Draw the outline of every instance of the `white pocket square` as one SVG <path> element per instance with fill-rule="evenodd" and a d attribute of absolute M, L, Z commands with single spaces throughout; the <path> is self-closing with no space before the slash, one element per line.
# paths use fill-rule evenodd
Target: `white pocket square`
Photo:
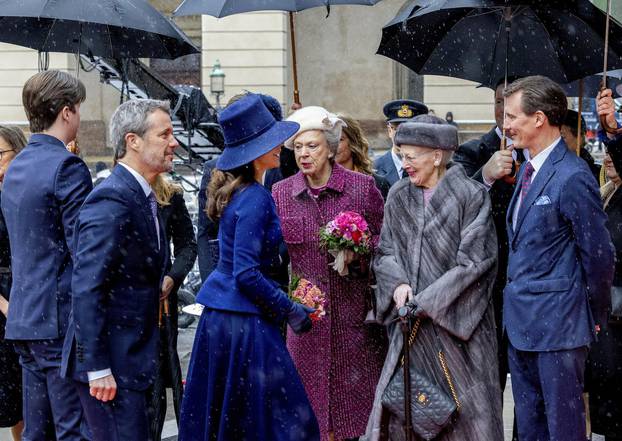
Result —
<path fill-rule="evenodd" d="M 541 196 L 535 201 L 534 205 L 538 206 L 541 205 L 547 205 L 551 204 L 551 201 L 549 197 L 545 195 L 546 196 Z"/>

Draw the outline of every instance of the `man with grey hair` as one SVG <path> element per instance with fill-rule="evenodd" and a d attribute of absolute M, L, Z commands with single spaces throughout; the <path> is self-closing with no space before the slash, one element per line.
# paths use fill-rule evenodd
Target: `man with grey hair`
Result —
<path fill-rule="evenodd" d="M 178 144 L 174 137 L 168 103 L 154 100 L 131 100 L 119 106 L 111 118 L 110 135 L 118 162 L 111 175 L 90 194 L 80 211 L 76 228 L 76 252 L 72 283 L 73 293 L 73 321 L 70 326 L 71 338 L 67 340 L 63 360 L 66 374 L 76 380 L 81 401 L 95 441 L 148 440 L 149 436 L 145 390 L 153 383 L 156 372 L 158 334 L 157 330 L 160 287 L 168 259 L 165 233 L 157 214 L 157 204 L 151 185 L 159 174 L 171 170 L 174 151 Z"/>

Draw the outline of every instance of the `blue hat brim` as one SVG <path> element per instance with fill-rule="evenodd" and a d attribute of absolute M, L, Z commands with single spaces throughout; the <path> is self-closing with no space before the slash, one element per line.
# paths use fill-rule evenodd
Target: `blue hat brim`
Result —
<path fill-rule="evenodd" d="M 242 144 L 231 147 L 225 146 L 224 150 L 217 161 L 216 168 L 225 171 L 237 168 L 249 163 L 277 147 L 293 136 L 299 130 L 299 123 L 288 121 L 277 121 L 270 129 L 258 136 Z"/>

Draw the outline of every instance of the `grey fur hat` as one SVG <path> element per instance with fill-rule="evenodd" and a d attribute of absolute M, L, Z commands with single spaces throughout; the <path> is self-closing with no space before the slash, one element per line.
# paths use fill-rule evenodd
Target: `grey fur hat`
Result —
<path fill-rule="evenodd" d="M 455 151 L 458 147 L 458 132 L 456 127 L 445 122 L 439 118 L 432 117 L 428 115 L 422 115 L 400 124 L 395 135 L 395 143 L 398 147 L 404 144 L 429 148 Z"/>

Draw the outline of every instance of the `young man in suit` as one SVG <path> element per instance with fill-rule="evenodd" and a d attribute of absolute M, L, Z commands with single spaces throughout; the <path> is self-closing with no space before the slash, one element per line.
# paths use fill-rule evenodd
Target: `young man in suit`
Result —
<path fill-rule="evenodd" d="M 374 169 L 378 175 L 386 179 L 391 186 L 396 182 L 406 176 L 399 155 L 399 148 L 395 145 L 394 138 L 397 128 L 401 123 L 422 114 L 428 114 L 428 107 L 421 102 L 405 99 L 389 101 L 383 108 L 383 112 L 387 120 L 387 133 L 392 143 L 391 149 L 379 158 L 374 161 Z"/>
<path fill-rule="evenodd" d="M 73 294 L 73 317 L 63 356 L 65 372 L 77 381 L 79 394 L 94 441 L 132 441 L 149 439 L 145 390 L 153 383 L 158 355 L 158 310 L 162 279 L 166 269 L 168 247 L 165 232 L 157 214 L 157 203 L 151 186 L 158 174 L 172 170 L 173 152 L 179 143 L 175 140 L 167 102 L 151 100 L 130 100 L 120 105 L 111 118 L 110 135 L 118 162 L 111 175 L 90 194 L 80 211 L 76 227 L 76 255 L 72 282 Z"/>
<path fill-rule="evenodd" d="M 547 77 L 533 76 L 516 81 L 505 90 L 506 104 L 505 128 L 517 148 L 528 148 L 531 159 L 522 166 L 508 211 L 506 222 L 509 240 L 509 261 L 507 285 L 505 289 L 503 320 L 509 340 L 509 361 L 520 441 L 552 440 L 582 441 L 586 439 L 584 406 L 582 398 L 584 371 L 588 345 L 593 341 L 600 326 L 606 324 L 606 312 L 609 306 L 614 254 L 597 185 L 584 161 L 568 150 L 559 132 L 568 108 L 563 90 Z"/>
<path fill-rule="evenodd" d="M 512 164 L 524 162 L 529 152 L 522 149 L 514 149 L 511 139 L 506 138 L 507 149 L 501 150 L 502 131 L 504 115 L 504 100 L 503 93 L 505 86 L 504 81 L 499 83 L 495 89 L 494 113 L 496 125 L 480 138 L 470 140 L 460 146 L 453 157 L 453 161 L 462 165 L 468 176 L 486 186 L 492 203 L 492 215 L 497 235 L 498 253 L 498 269 L 493 291 L 493 303 L 497 328 L 498 346 L 499 374 L 501 390 L 505 389 L 509 369 L 507 359 L 507 338 L 503 335 L 502 316 L 503 294 L 507 279 L 508 245 L 508 239 L 505 225 L 507 210 L 516 184 L 510 180 L 506 180 L 507 176 L 517 171 L 517 166 Z"/>
<path fill-rule="evenodd" d="M 6 338 L 15 341 L 15 346 L 20 355 L 23 375 L 24 440 L 49 440 L 45 429 L 53 423 L 58 441 L 88 439 L 88 431 L 83 423 L 82 412 L 77 391 L 73 383 L 60 376 L 62 346 L 68 324 L 72 299 L 71 276 L 73 265 L 72 256 L 75 250 L 74 227 L 79 208 L 92 188 L 89 170 L 80 158 L 67 151 L 66 144 L 75 139 L 80 123 L 80 105 L 86 98 L 85 87 L 78 79 L 64 72 L 52 70 L 36 74 L 27 81 L 22 92 L 23 105 L 33 134 L 28 144 L 9 166 L 3 184 L 2 207 L 11 243 L 13 285 L 11 291 L 11 301 L 6 328 Z"/>

